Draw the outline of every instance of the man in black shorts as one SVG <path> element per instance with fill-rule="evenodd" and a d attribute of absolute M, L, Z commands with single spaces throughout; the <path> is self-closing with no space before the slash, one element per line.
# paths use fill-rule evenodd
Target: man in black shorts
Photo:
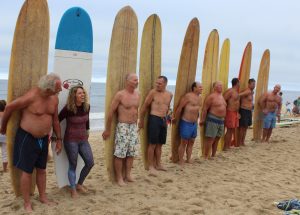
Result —
<path fill-rule="evenodd" d="M 148 132 L 149 142 L 147 152 L 149 165 L 149 169 L 150 175 L 157 176 L 157 170 L 167 171 L 166 170 L 161 163 L 162 145 L 166 143 L 167 129 L 167 125 L 166 118 L 172 98 L 172 93 L 166 90 L 167 82 L 167 78 L 164 76 L 159 76 L 156 82 L 156 87 L 149 92 L 141 109 L 140 115 L 139 128 L 143 128 L 144 124 L 144 119 L 147 108 L 150 106 L 150 113 L 148 123 Z"/>
<path fill-rule="evenodd" d="M 252 119 L 253 101 L 253 97 L 255 85 L 255 80 L 253 79 L 249 79 L 248 84 L 248 88 L 243 91 L 239 93 L 240 99 L 240 107 L 239 112 L 240 116 L 238 133 L 238 137 L 237 146 L 245 146 L 245 140 L 246 134 L 248 127 L 252 125 Z"/>
<path fill-rule="evenodd" d="M 48 135 L 51 131 L 53 129 L 57 137 L 56 151 L 58 154 L 61 150 L 61 134 L 58 116 L 58 99 L 57 95 L 61 90 L 61 82 L 59 77 L 53 73 L 40 78 L 39 86 L 32 89 L 22 96 L 17 98 L 6 106 L 3 116 L 0 133 L 5 135 L 8 121 L 14 111 L 20 111 L 21 115 L 19 128 L 15 136 L 14 153 L 13 160 L 14 166 L 22 171 L 21 178 L 15 180 L 20 180 L 20 188 L 24 201 L 24 209 L 28 212 L 32 212 L 32 205 L 30 200 L 30 196 L 32 176 L 33 169 L 36 168 L 36 181 L 39 193 L 39 201 L 48 205 L 56 204 L 48 200 L 45 192 L 46 188 L 46 166 L 48 151 Z"/>

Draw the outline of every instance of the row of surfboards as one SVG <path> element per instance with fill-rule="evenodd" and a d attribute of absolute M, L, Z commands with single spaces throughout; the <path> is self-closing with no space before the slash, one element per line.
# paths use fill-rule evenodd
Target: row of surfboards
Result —
<path fill-rule="evenodd" d="M 49 41 L 49 12 L 46 0 L 26 0 L 21 9 L 16 25 L 11 55 L 8 86 L 8 102 L 24 94 L 31 88 L 37 85 L 39 78 L 47 73 Z M 93 38 L 92 24 L 88 14 L 81 8 L 75 7 L 66 11 L 62 18 L 58 29 L 55 48 L 54 72 L 60 75 L 63 82 L 64 88 L 59 97 L 60 101 L 59 110 L 63 107 L 66 102 L 68 90 L 72 85 L 81 84 L 89 91 L 90 87 L 92 70 Z M 138 26 L 137 16 L 131 7 L 127 6 L 120 10 L 116 16 L 112 31 L 108 62 L 106 88 L 105 113 L 109 111 L 112 98 L 116 92 L 122 89 L 125 83 L 125 75 L 129 72 L 136 72 L 137 60 Z M 146 21 L 143 29 L 140 56 L 139 75 L 139 88 L 142 104 L 149 90 L 154 87 L 156 78 L 161 74 L 161 45 L 162 31 L 159 16 L 153 13 Z M 184 39 L 179 62 L 174 100 L 174 112 L 181 97 L 187 92 L 195 79 L 198 55 L 200 28 L 198 19 L 194 17 L 189 24 Z M 203 99 L 211 92 L 212 83 L 217 80 L 221 80 L 226 91 L 228 83 L 230 48 L 229 38 L 224 41 L 219 60 L 219 36 L 217 30 L 213 30 L 210 34 L 206 45 L 202 73 Z M 12 166 L 13 147 L 16 130 L 19 126 L 20 112 L 15 112 L 9 122 L 7 132 L 9 162 L 13 188 L 16 196 L 20 196 L 20 171 Z M 265 50 L 262 58 L 257 83 L 256 98 L 267 90 L 270 59 L 269 50 Z M 114 118 L 111 128 L 111 137 L 105 141 L 105 160 L 108 176 L 111 181 L 115 180 L 113 164 L 113 152 L 116 118 Z M 59 156 L 54 153 L 57 182 L 60 188 L 69 184 L 67 176 L 68 162 L 64 149 Z M 239 75 L 241 86 L 240 90 L 247 88 L 247 82 L 250 76 L 252 46 L 249 41 L 245 49 L 242 59 Z M 178 147 L 179 143 L 178 124 L 174 124 L 171 132 L 172 150 L 172 159 L 174 163 L 178 160 Z M 140 134 L 142 154 L 145 168 L 147 168 L 147 116 L 144 127 Z M 255 104 L 254 125 L 254 137 L 258 137 L 261 127 L 261 120 L 259 107 Z M 77 177 L 83 166 L 83 160 L 79 158 L 77 168 Z M 65 121 L 62 125 L 62 133 L 64 133 Z M 33 181 L 32 194 L 35 187 L 35 181 Z"/>

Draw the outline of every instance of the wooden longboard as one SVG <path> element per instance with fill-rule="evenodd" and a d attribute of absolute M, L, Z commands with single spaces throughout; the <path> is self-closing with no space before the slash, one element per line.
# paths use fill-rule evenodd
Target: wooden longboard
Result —
<path fill-rule="evenodd" d="M 72 86 L 79 85 L 83 85 L 89 95 L 91 83 L 92 67 L 93 41 L 93 37 L 92 24 L 89 16 L 84 9 L 78 7 L 74 7 L 67 10 L 62 17 L 58 29 L 56 40 L 55 49 L 54 70 L 60 77 L 64 86 L 62 91 L 59 95 L 59 105 L 58 109 L 59 111 L 66 105 L 69 92 Z M 59 188 L 69 185 L 68 174 L 69 162 L 63 146 L 62 152 L 58 155 L 55 152 L 55 144 L 52 144 L 52 148 L 55 165 L 56 177 Z M 80 172 L 85 164 L 79 154 L 76 171 L 76 184 L 79 178 Z M 66 120 L 61 121 L 61 130 L 62 136 L 64 136 L 66 125 Z"/>
<path fill-rule="evenodd" d="M 239 84 L 240 84 L 239 88 L 239 92 L 241 92 L 248 88 L 248 83 L 250 76 L 251 65 L 252 51 L 252 46 L 251 42 L 248 42 L 244 50 L 244 51 L 240 67 L 239 76 Z M 232 146 L 237 146 L 238 134 L 238 129 L 235 129 L 235 134 L 234 138 L 231 143 Z"/>
<path fill-rule="evenodd" d="M 180 58 L 177 75 L 176 85 L 174 99 L 173 109 L 174 113 L 175 113 L 180 100 L 186 93 L 190 91 L 192 83 L 195 81 L 196 72 L 198 56 L 199 41 L 200 27 L 199 22 L 197 18 L 193 18 L 190 22 L 186 32 L 181 52 Z M 180 144 L 179 125 L 180 120 L 177 120 L 175 124 L 172 124 L 171 136 L 171 140 L 172 160 L 175 164 L 179 159 L 178 154 L 178 148 Z"/>
<path fill-rule="evenodd" d="M 223 43 L 220 56 L 219 67 L 218 76 L 218 80 L 222 82 L 223 86 L 223 94 L 228 88 L 228 80 L 229 70 L 230 52 L 230 41 L 229 39 L 225 39 Z M 218 146 L 218 151 L 222 151 L 224 146 L 224 135 L 223 135 L 220 140 Z"/>
<path fill-rule="evenodd" d="M 8 85 L 8 93 L 7 100 L 10 102 L 23 95 L 33 87 L 37 86 L 40 77 L 47 74 L 49 42 L 49 14 L 47 0 L 26 0 L 21 9 L 16 25 L 13 42 L 11 54 L 9 74 Z M 16 196 L 21 196 L 20 185 L 20 181 L 21 171 L 13 166 L 13 155 L 15 135 L 19 126 L 20 118 L 20 111 L 15 111 L 12 115 L 8 123 L 7 132 L 7 144 L 10 173 L 13 189 Z M 34 194 L 35 184 L 35 178 L 33 174 L 32 180 L 33 179 L 31 191 Z"/>
<path fill-rule="evenodd" d="M 155 87 L 156 78 L 161 75 L 161 48 L 162 34 L 161 23 L 159 18 L 155 13 L 147 19 L 144 25 L 142 36 L 141 46 L 140 53 L 139 78 L 140 105 L 140 108 L 144 102 L 146 97 L 151 89 Z M 145 115 L 144 124 L 144 128 L 140 130 L 140 138 L 142 157 L 145 169 L 148 169 L 148 160 L 147 156 L 148 140 L 148 118 L 149 110 Z"/>
<path fill-rule="evenodd" d="M 127 73 L 136 73 L 137 55 L 138 24 L 138 23 L 136 14 L 130 6 L 126 6 L 119 11 L 115 19 L 111 38 L 108 64 L 106 86 L 105 114 L 105 121 L 107 120 L 107 116 L 110 110 L 112 100 L 116 93 L 120 90 L 124 88 L 125 84 L 125 77 Z M 105 141 L 105 156 L 106 166 L 109 178 L 110 181 L 115 182 L 115 175 L 113 163 L 113 157 L 114 145 L 116 122 L 116 116 L 114 116 L 113 121 L 111 127 L 111 134 L 109 138 Z"/>
<path fill-rule="evenodd" d="M 239 92 L 241 92 L 248 88 L 248 81 L 250 77 L 251 62 L 252 54 L 252 46 L 251 42 L 248 42 L 243 54 L 243 55 L 240 67 L 239 75 L 239 79 L 240 83 Z"/>
<path fill-rule="evenodd" d="M 219 50 L 219 37 L 218 32 L 215 28 L 210 34 L 207 41 L 205 51 L 203 66 L 202 75 L 202 83 L 203 87 L 202 96 L 203 101 L 202 104 L 204 104 L 205 99 L 207 95 L 209 95 L 212 91 L 212 87 L 213 83 L 217 80 L 217 74 Z M 201 149 L 198 154 L 200 158 L 204 153 L 204 143 L 205 131 L 204 126 L 200 127 Z M 201 110 L 200 112 L 200 117 L 201 115 Z"/>
<path fill-rule="evenodd" d="M 263 120 L 264 115 L 261 108 L 259 104 L 259 99 L 263 94 L 267 92 L 268 88 L 269 73 L 270 63 L 270 52 L 268 49 L 264 51 L 261 61 L 257 80 L 255 96 L 255 102 L 253 118 L 253 139 L 257 142 L 261 141 L 262 132 Z"/>

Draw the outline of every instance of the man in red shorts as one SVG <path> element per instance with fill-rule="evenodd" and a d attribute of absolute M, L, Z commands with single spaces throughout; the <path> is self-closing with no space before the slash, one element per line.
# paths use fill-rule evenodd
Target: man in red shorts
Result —
<path fill-rule="evenodd" d="M 234 137 L 235 133 L 235 129 L 238 127 L 239 123 L 239 114 L 238 112 L 240 104 L 239 101 L 239 93 L 238 95 L 239 82 L 238 78 L 233 78 L 231 82 L 232 84 L 232 88 L 228 89 L 224 94 L 224 98 L 227 104 L 225 122 L 226 132 L 224 140 L 224 146 L 223 150 L 225 151 L 229 149 L 230 147 L 231 141 Z"/>

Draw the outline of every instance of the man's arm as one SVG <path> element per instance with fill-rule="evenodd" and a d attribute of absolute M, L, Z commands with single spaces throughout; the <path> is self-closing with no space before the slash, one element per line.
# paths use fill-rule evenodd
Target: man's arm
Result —
<path fill-rule="evenodd" d="M 258 103 L 264 113 L 267 113 L 266 109 L 265 111 L 266 106 L 267 94 L 266 93 L 264 94 L 259 98 L 259 102 Z"/>
<path fill-rule="evenodd" d="M 7 125 L 9 119 L 12 113 L 17 110 L 20 110 L 26 107 L 32 102 L 34 97 L 33 92 L 33 90 L 31 90 L 24 95 L 16 99 L 7 105 L 6 106 L 6 107 L 3 114 L 1 128 L 0 132 L 1 134 L 5 134 L 6 133 Z"/>
<path fill-rule="evenodd" d="M 232 92 L 229 88 L 228 91 L 227 89 L 223 95 L 224 98 L 226 102 L 229 100 L 232 94 Z"/>
<path fill-rule="evenodd" d="M 243 97 L 250 95 L 252 93 L 250 89 L 247 89 L 242 92 L 238 94 L 240 95 L 238 96 Z"/>
<path fill-rule="evenodd" d="M 179 119 L 181 115 L 182 110 L 188 103 L 188 99 L 186 95 L 184 96 L 183 96 L 180 100 L 179 104 L 176 109 L 175 113 L 172 119 L 172 123 L 176 123 L 177 119 Z"/>
<path fill-rule="evenodd" d="M 105 141 L 110 135 L 110 132 L 112 120 L 113 116 L 117 109 L 120 103 L 121 99 L 121 94 L 118 92 L 114 97 L 111 104 L 110 110 L 107 117 L 104 133 L 103 131 L 102 136 Z"/>
<path fill-rule="evenodd" d="M 144 103 L 141 108 L 140 113 L 139 122 L 138 126 L 139 128 L 143 128 L 144 124 L 144 119 L 147 108 L 149 107 L 153 100 L 154 96 L 154 92 L 151 90 L 147 96 L 144 102 Z"/>
<path fill-rule="evenodd" d="M 212 97 L 210 96 L 208 96 L 204 101 L 203 107 L 202 111 L 201 118 L 199 125 L 202 126 L 204 124 L 207 114 L 208 111 L 211 105 Z"/>
<path fill-rule="evenodd" d="M 56 136 L 56 143 L 55 150 L 58 155 L 61 151 L 62 147 L 62 140 L 60 124 L 58 114 L 58 98 L 56 97 L 57 102 L 54 114 L 53 115 L 53 130 Z"/>

